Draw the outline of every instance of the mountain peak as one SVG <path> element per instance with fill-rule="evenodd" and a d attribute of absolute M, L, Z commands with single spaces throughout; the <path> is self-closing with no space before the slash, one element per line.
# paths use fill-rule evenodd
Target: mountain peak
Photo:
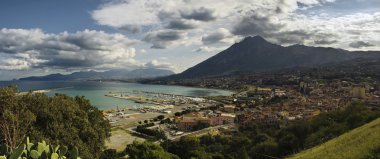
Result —
<path fill-rule="evenodd" d="M 332 48 L 312 47 L 301 45 L 297 45 L 286 47 L 268 42 L 263 38 L 259 36 L 247 37 L 240 42 L 233 45 L 227 49 L 189 69 L 176 76 L 176 78 L 186 78 L 207 77 L 229 75 L 237 73 L 249 73 L 266 72 L 290 68 L 301 67 L 312 67 L 324 64 L 341 62 L 351 60 L 360 57 L 360 58 L 375 57 L 380 57 L 380 54 L 361 54 L 354 52 L 350 54 L 346 51 Z"/>
<path fill-rule="evenodd" d="M 249 36 L 245 38 L 241 41 L 244 42 L 269 42 L 267 41 L 262 37 L 260 36 L 255 36 L 251 37 L 253 36 Z"/>

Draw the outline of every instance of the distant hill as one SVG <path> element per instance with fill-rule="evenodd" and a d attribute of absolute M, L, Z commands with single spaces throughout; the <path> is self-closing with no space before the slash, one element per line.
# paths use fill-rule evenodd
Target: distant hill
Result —
<path fill-rule="evenodd" d="M 292 156 L 288 157 L 288 159 L 376 159 L 380 158 L 380 119 L 378 119 L 369 123 L 346 133 L 319 146 L 306 150 Z"/>
<path fill-rule="evenodd" d="M 119 69 L 111 70 L 103 72 L 90 71 L 82 72 L 75 72 L 71 74 L 66 75 L 60 74 L 52 74 L 44 76 L 35 76 L 31 77 L 21 78 L 18 80 L 27 81 L 58 81 L 79 80 L 106 80 L 110 79 L 115 80 L 137 79 L 144 78 L 152 78 L 172 75 L 174 72 L 169 70 L 159 69 L 148 68 L 146 69 L 141 69 L 131 70 Z"/>
<path fill-rule="evenodd" d="M 295 45 L 286 47 L 270 43 L 261 37 L 257 36 L 255 37 L 248 37 L 240 42 L 233 45 L 229 48 L 212 57 L 181 73 L 180 74 L 171 76 L 170 79 L 179 79 L 190 78 L 207 77 L 228 75 L 238 73 L 250 73 L 271 71 L 296 67 L 312 67 L 330 63 L 334 63 L 351 60 L 358 58 L 380 58 L 380 52 L 368 51 L 370 52 L 352 52 L 340 49 L 319 47 L 312 47 L 301 45 Z"/>

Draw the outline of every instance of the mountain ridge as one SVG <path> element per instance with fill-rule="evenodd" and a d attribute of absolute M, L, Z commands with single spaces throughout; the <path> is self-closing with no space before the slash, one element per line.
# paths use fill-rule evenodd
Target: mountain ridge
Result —
<path fill-rule="evenodd" d="M 102 72 L 92 71 L 87 71 L 75 72 L 66 75 L 58 73 L 51 74 L 44 76 L 33 76 L 29 77 L 21 78 L 18 80 L 25 81 L 58 81 L 79 80 L 98 80 L 119 79 L 123 80 L 125 79 L 129 79 L 150 78 L 161 77 L 170 75 L 174 74 L 174 72 L 169 70 L 161 69 L 149 68 L 145 68 L 143 69 L 138 69 L 132 70 L 120 69 L 110 70 Z"/>

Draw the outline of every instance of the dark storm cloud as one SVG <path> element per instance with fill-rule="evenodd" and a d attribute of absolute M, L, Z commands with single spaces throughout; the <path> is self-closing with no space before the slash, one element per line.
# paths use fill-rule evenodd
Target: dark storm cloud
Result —
<path fill-rule="evenodd" d="M 275 33 L 276 35 L 276 39 L 277 39 L 279 43 L 284 44 L 303 44 L 303 42 L 313 36 L 312 35 L 312 34 L 304 30 L 297 30 L 293 31 L 286 31 Z"/>
<path fill-rule="evenodd" d="M 161 30 L 159 31 L 147 33 L 143 39 L 142 40 L 146 42 L 148 42 L 152 44 L 151 48 L 158 49 L 163 49 L 167 48 L 167 46 L 172 44 L 173 41 L 179 40 L 183 38 L 184 37 L 184 33 L 179 31 L 171 30 Z"/>
<path fill-rule="evenodd" d="M 170 21 L 167 27 L 169 29 L 185 30 L 192 29 L 196 28 L 196 25 L 194 23 L 184 20 L 174 20 Z"/>
<path fill-rule="evenodd" d="M 302 44 L 311 39 L 315 39 L 313 44 L 323 45 L 327 45 L 332 44 L 338 42 L 336 39 L 337 35 L 333 33 L 328 34 L 323 30 L 316 28 L 312 30 L 305 29 L 299 28 L 291 30 L 287 25 L 271 19 L 277 19 L 270 16 L 277 15 L 277 13 L 269 13 L 263 12 L 265 11 L 259 12 L 253 11 L 244 17 L 233 27 L 232 32 L 233 34 L 243 36 L 252 36 L 259 35 L 264 37 L 267 39 L 271 39 L 271 41 L 280 44 Z"/>
<path fill-rule="evenodd" d="M 162 10 L 160 11 L 159 11 L 157 15 L 160 20 L 172 19 L 175 18 L 175 14 L 176 16 L 175 12 L 170 11 L 166 11 Z"/>
<path fill-rule="evenodd" d="M 202 37 L 202 40 L 203 44 L 212 44 L 217 43 L 223 40 L 232 36 L 230 32 L 227 30 L 223 28 L 221 28 L 210 34 Z"/>
<path fill-rule="evenodd" d="M 142 30 L 140 26 L 134 25 L 125 25 L 121 27 L 118 28 L 121 30 L 122 30 L 133 33 L 140 33 Z"/>
<path fill-rule="evenodd" d="M 360 41 L 356 41 L 358 42 L 353 42 L 349 44 L 350 47 L 355 48 L 360 48 L 367 47 L 376 46 L 368 42 Z"/>
<path fill-rule="evenodd" d="M 173 41 L 181 39 L 182 35 L 181 32 L 175 31 L 163 31 L 165 32 L 161 32 L 157 34 L 156 33 L 157 40 L 164 41 Z"/>
<path fill-rule="evenodd" d="M 181 11 L 181 17 L 187 19 L 191 19 L 201 21 L 212 21 L 216 19 L 216 17 L 214 15 L 214 10 L 209 9 L 202 7 L 201 8 L 192 10 L 190 11 Z"/>
<path fill-rule="evenodd" d="M 323 39 L 319 40 L 316 40 L 315 39 L 314 44 L 321 45 L 328 45 L 333 44 L 339 42 L 336 40 L 328 40 Z"/>
<path fill-rule="evenodd" d="M 236 24 L 232 31 L 233 34 L 238 35 L 246 36 L 259 35 L 267 38 L 272 39 L 278 43 L 282 44 L 286 44 L 303 43 L 304 40 L 310 38 L 312 34 L 304 30 L 299 30 L 285 31 L 282 29 L 286 26 L 283 24 L 276 23 L 271 21 L 270 16 L 259 15 L 258 13 L 254 12 L 252 12 L 252 14 L 246 16 L 241 19 L 238 24 Z"/>
<path fill-rule="evenodd" d="M 277 32 L 278 31 L 284 27 L 284 25 L 271 22 L 269 16 L 260 15 L 254 12 L 250 15 L 248 15 L 244 17 L 236 24 L 232 30 L 232 33 L 236 35 L 248 36 L 253 35 L 261 35 L 263 36 L 269 34 L 273 32 Z"/>
<path fill-rule="evenodd" d="M 202 42 L 205 44 L 211 44 L 216 43 L 225 38 L 225 35 L 221 33 L 215 33 L 217 34 L 213 34 L 208 36 L 202 37 Z"/>

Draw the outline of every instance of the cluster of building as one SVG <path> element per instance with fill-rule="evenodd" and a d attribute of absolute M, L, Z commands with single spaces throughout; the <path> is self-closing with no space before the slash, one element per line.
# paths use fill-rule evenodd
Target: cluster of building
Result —
<path fill-rule="evenodd" d="M 325 81 L 308 79 L 308 80 L 299 82 L 299 85 L 285 85 L 281 86 L 281 90 L 278 86 L 273 88 L 259 88 L 254 91 L 248 92 L 236 97 L 235 101 L 237 106 L 240 107 L 239 112 L 237 112 L 237 123 L 244 126 L 249 124 L 256 123 L 263 126 L 280 126 L 285 125 L 293 120 L 307 120 L 323 112 L 327 112 L 341 109 L 353 102 L 360 101 L 371 107 L 380 107 L 380 88 L 377 82 L 360 82 L 362 83 L 340 80 Z M 276 97 L 281 97 L 276 99 Z"/>
<path fill-rule="evenodd" d="M 178 129 L 182 131 L 191 131 L 195 130 L 200 127 L 205 127 L 221 125 L 226 124 L 234 123 L 235 119 L 235 115 L 234 114 L 218 112 L 214 112 L 210 110 L 206 110 L 208 111 L 199 112 L 195 112 L 183 115 L 175 118 L 175 122 Z"/>
<path fill-rule="evenodd" d="M 360 101 L 366 104 L 367 106 L 380 107 L 380 82 L 369 78 L 351 79 L 322 79 L 302 76 L 288 75 L 282 75 L 278 76 L 266 76 L 251 78 L 245 78 L 239 82 L 248 83 L 254 83 L 245 88 L 246 91 L 240 92 L 234 95 L 232 104 L 226 104 L 218 106 L 216 110 L 202 109 L 191 109 L 193 113 L 188 113 L 174 118 L 175 126 L 181 131 L 187 132 L 201 129 L 205 127 L 212 127 L 231 123 L 235 123 L 241 126 L 247 126 L 255 124 L 261 126 L 279 127 L 284 126 L 293 121 L 298 120 L 307 120 L 322 113 L 342 109 L 353 102 Z M 230 79 L 222 79 L 222 83 L 229 84 Z M 210 81 L 204 80 L 201 84 L 211 85 Z M 192 99 L 191 100 L 196 101 L 199 99 Z M 202 100 L 198 102 L 206 102 Z"/>

